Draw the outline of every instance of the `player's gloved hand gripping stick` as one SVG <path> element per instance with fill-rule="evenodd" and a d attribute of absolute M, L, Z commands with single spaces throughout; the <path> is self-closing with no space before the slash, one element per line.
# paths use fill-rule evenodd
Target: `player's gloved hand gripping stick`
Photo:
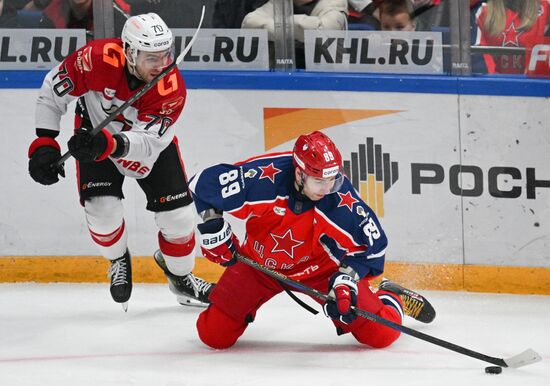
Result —
<path fill-rule="evenodd" d="M 324 314 L 333 319 L 338 320 L 346 324 L 352 323 L 357 318 L 357 314 L 354 312 L 352 307 L 357 304 L 358 287 L 354 279 L 346 273 L 338 271 L 332 275 L 329 282 L 329 292 L 328 296 L 334 298 L 335 302 L 331 301 L 325 302 L 323 308 Z"/>
<path fill-rule="evenodd" d="M 203 6 L 199 24 L 191 40 L 183 50 L 171 64 L 167 66 L 164 70 L 155 77 L 133 96 L 120 106 L 94 128 L 90 132 L 89 136 L 94 136 L 99 133 L 102 129 L 142 96 L 162 79 L 175 67 L 181 62 L 195 41 L 201 28 L 205 13 L 205 6 Z M 66 152 L 57 162 L 51 165 L 52 169 L 57 170 L 62 170 L 63 163 L 71 156 L 71 152 Z"/>
<path fill-rule="evenodd" d="M 516 368 L 528 365 L 542 360 L 541 356 L 532 349 L 528 349 L 521 353 L 509 358 L 504 359 L 486 355 L 455 344 L 418 331 L 383 318 L 377 315 L 354 306 L 350 306 L 352 310 L 358 317 L 362 317 L 377 323 L 414 337 L 464 355 L 468 356 L 503 367 L 507 367 Z M 336 302 L 335 298 L 314 289 L 260 264 L 249 258 L 237 253 L 237 260 L 252 267 L 269 276 L 302 292 L 325 302 L 329 301 Z"/>

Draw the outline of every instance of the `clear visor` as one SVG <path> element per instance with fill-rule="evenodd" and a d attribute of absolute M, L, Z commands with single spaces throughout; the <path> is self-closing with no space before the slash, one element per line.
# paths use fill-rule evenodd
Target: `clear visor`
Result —
<path fill-rule="evenodd" d="M 326 178 L 313 177 L 303 172 L 304 180 L 304 190 L 317 196 L 322 196 L 334 193 L 340 190 L 344 180 L 344 176 L 341 170 L 335 176 Z"/>
<path fill-rule="evenodd" d="M 163 69 L 172 63 L 174 59 L 174 51 L 173 46 L 169 49 L 155 52 L 139 51 L 136 57 L 136 66 L 140 68 L 142 71 L 161 70 Z"/>

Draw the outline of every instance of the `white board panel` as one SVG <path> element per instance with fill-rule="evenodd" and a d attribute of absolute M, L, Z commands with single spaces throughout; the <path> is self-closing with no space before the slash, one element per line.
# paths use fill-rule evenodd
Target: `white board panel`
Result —
<path fill-rule="evenodd" d="M 549 133 L 544 122 L 550 122 L 547 101 L 541 98 L 456 96 L 456 95 L 400 94 L 399 93 L 310 92 L 311 91 L 189 90 L 188 103 L 176 125 L 187 172 L 190 176 L 215 162 L 234 162 L 269 151 L 291 150 L 294 140 L 302 130 L 321 129 L 335 140 L 355 177 L 359 192 L 373 180 L 376 194 L 373 202 L 372 189 L 367 189 L 365 200 L 375 208 L 389 237 L 388 261 L 550 266 L 549 227 L 550 188 L 542 186 L 535 188 L 535 198 L 527 198 L 527 169 L 535 169 L 536 179 L 543 185 L 550 179 Z M 0 142 L 2 184 L 0 185 L 0 255 L 97 255 L 96 249 L 88 236 L 83 212 L 77 200 L 76 179 L 73 161 L 67 163 L 67 178 L 56 185 L 45 187 L 33 182 L 27 174 L 27 147 L 34 137 L 34 102 L 37 90 L 0 90 L 0 98 L 5 102 L 0 107 L 5 141 Z M 129 244 L 133 255 L 150 255 L 156 249 L 156 230 L 153 215 L 145 210 L 145 199 L 136 182 L 129 179 L 124 185 L 126 222 L 130 233 Z M 488 189 L 489 171 L 502 166 L 519 170 L 521 176 L 517 180 L 498 175 L 497 190 L 506 191 L 519 186 L 521 194 L 515 198 L 492 197 Z M 480 195 L 463 197 L 456 192 L 457 186 L 478 194 L 473 175 L 481 170 L 483 187 Z M 72 117 L 68 115 L 63 119 L 63 134 L 59 138 L 64 150 L 71 131 Z M 374 160 L 377 154 L 385 164 L 375 164 L 374 171 L 369 170 L 369 154 Z M 376 184 L 376 165 L 382 165 L 382 176 Z"/>

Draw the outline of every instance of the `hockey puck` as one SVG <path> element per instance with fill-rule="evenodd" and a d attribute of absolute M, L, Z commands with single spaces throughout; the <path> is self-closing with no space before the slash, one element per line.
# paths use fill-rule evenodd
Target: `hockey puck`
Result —
<path fill-rule="evenodd" d="M 498 366 L 489 366 L 485 368 L 485 373 L 490 374 L 500 374 L 502 371 L 502 367 Z"/>

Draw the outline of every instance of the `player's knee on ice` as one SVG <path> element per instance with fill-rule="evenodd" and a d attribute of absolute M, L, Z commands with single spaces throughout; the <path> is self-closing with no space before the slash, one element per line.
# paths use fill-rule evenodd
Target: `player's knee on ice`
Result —
<path fill-rule="evenodd" d="M 248 325 L 247 321 L 236 321 L 230 317 L 213 304 L 200 314 L 196 324 L 199 337 L 204 344 L 215 349 L 226 349 L 234 345 L 238 339 L 244 332 Z"/>

